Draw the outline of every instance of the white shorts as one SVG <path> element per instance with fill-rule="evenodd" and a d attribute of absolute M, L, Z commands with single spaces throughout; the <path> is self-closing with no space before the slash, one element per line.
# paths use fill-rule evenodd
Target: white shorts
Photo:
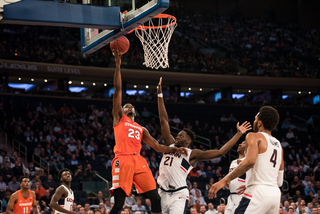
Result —
<path fill-rule="evenodd" d="M 174 192 L 166 192 L 162 190 L 159 187 L 158 191 L 161 198 L 161 203 L 162 213 L 165 214 L 183 214 L 186 212 L 186 208 L 188 203 L 189 197 L 189 192 L 187 188 L 179 190 L 180 191 Z"/>
<path fill-rule="evenodd" d="M 238 196 L 240 195 L 234 194 L 230 194 L 227 201 L 227 204 L 225 208 L 225 213 L 223 214 L 234 214 L 235 210 L 238 206 L 242 198 L 242 195 Z"/>
<path fill-rule="evenodd" d="M 280 189 L 278 187 L 274 187 L 262 185 L 254 185 L 256 186 L 252 186 L 248 187 L 244 193 L 239 205 L 235 210 L 235 214 L 251 214 L 255 213 L 264 214 L 278 214 L 280 205 L 281 195 Z"/>

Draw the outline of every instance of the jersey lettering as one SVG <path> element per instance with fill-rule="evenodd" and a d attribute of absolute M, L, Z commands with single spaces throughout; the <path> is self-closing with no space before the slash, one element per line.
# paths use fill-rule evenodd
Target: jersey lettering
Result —
<path fill-rule="evenodd" d="M 277 157 L 277 151 L 275 148 L 270 159 L 270 162 L 273 163 L 273 167 L 275 167 L 277 162 L 276 163 Z"/>

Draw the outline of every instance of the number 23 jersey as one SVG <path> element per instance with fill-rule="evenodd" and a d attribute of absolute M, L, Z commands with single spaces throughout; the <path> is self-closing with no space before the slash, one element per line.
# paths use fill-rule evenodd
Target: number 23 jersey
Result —
<path fill-rule="evenodd" d="M 171 188 L 169 187 L 173 187 L 176 189 L 180 187 L 186 186 L 186 179 L 189 173 L 192 169 L 192 167 L 189 162 L 190 156 L 192 151 L 193 150 L 186 148 L 188 151 L 188 155 L 175 153 L 164 153 L 160 164 L 159 171 L 159 176 L 157 180 L 157 181 L 160 186 L 166 190 L 170 190 Z M 170 147 L 174 147 L 174 144 L 171 144 Z"/>
<path fill-rule="evenodd" d="M 133 153 L 140 154 L 141 146 L 141 140 L 143 137 L 143 127 L 133 121 L 128 117 L 124 114 L 123 115 L 121 119 L 117 125 L 113 126 L 114 130 L 115 140 L 114 154 L 128 153 Z"/>

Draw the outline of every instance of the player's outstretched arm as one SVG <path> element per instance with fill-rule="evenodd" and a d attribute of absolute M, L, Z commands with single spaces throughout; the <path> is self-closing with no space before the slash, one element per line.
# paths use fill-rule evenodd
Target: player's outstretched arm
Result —
<path fill-rule="evenodd" d="M 190 164 L 194 165 L 197 161 L 209 160 L 212 159 L 220 157 L 224 155 L 233 147 L 243 134 L 245 134 L 249 129 L 250 131 L 251 127 L 250 123 L 246 121 L 240 127 L 239 125 L 239 121 L 237 124 L 237 132 L 233 137 L 233 138 L 228 141 L 223 147 L 218 150 L 211 150 L 203 151 L 196 149 L 192 151 L 190 158 Z"/>
<path fill-rule="evenodd" d="M 39 214 L 40 213 L 37 207 L 36 195 L 34 191 L 31 191 L 33 199 L 33 205 L 32 203 L 33 213 L 35 214 Z"/>
<path fill-rule="evenodd" d="M 174 143 L 174 139 L 172 135 L 170 133 L 170 127 L 169 125 L 167 112 L 165 106 L 162 92 L 162 88 L 161 83 L 162 85 L 162 77 L 160 77 L 160 79 L 159 83 L 157 87 L 158 101 L 158 106 L 159 116 L 161 128 L 161 133 L 165 142 L 165 143 L 167 146 L 172 144 Z"/>
<path fill-rule="evenodd" d="M 151 147 L 158 152 L 167 153 L 179 153 L 179 154 L 183 153 L 187 155 L 188 155 L 188 152 L 186 148 L 182 148 L 170 147 L 163 145 L 160 144 L 151 136 L 146 128 L 144 128 L 143 131 L 143 138 L 142 140 Z"/>
<path fill-rule="evenodd" d="M 10 197 L 9 201 L 7 205 L 6 212 L 6 214 L 14 214 L 13 211 L 14 204 L 18 201 L 18 195 L 16 191 L 15 193 L 13 193 Z"/>
<path fill-rule="evenodd" d="M 59 212 L 69 214 L 75 214 L 75 212 L 69 211 L 61 207 L 58 203 L 58 202 L 63 195 L 68 195 L 68 193 L 66 189 L 64 187 L 60 186 L 61 187 L 58 187 L 56 191 L 53 195 L 50 203 L 49 206 L 53 209 L 57 210 Z"/>
<path fill-rule="evenodd" d="M 230 183 L 230 181 L 240 176 L 250 169 L 255 163 L 259 152 L 258 145 L 258 141 L 260 140 L 255 133 L 249 133 L 246 137 L 247 152 L 246 155 L 245 159 L 239 164 L 237 168 L 236 168 L 222 179 L 218 182 L 211 186 L 210 190 L 209 191 L 209 199 L 211 199 L 216 196 L 216 194 L 221 188 Z"/>
<path fill-rule="evenodd" d="M 122 81 L 120 69 L 121 61 L 121 54 L 119 54 L 119 51 L 115 49 L 116 50 L 112 50 L 113 54 L 115 58 L 116 66 L 114 76 L 114 87 L 113 104 L 113 108 L 112 112 L 113 116 L 113 125 L 117 125 L 121 119 L 123 112 L 121 104 L 122 104 Z"/>

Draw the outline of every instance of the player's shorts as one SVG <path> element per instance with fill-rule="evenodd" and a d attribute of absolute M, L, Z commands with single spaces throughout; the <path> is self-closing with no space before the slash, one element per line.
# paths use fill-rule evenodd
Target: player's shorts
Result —
<path fill-rule="evenodd" d="M 113 190 L 119 188 L 123 189 L 127 196 L 128 197 L 130 195 L 132 187 L 132 183 L 134 183 L 138 193 L 144 193 L 156 189 L 156 184 L 150 169 L 148 166 L 146 159 L 139 154 L 131 153 L 129 154 L 116 154 L 116 155 L 112 162 L 112 187 L 110 190 L 111 194 L 113 194 Z"/>
<path fill-rule="evenodd" d="M 280 203 L 281 195 L 280 189 L 277 187 L 268 186 L 262 185 L 255 185 L 253 186 L 247 187 L 238 207 L 236 208 L 235 213 L 236 214 L 251 214 L 255 213 L 264 214 L 278 214 L 279 212 Z"/>
<path fill-rule="evenodd" d="M 233 194 L 230 194 L 228 198 L 227 205 L 226 205 L 224 214 L 234 214 L 235 210 L 238 206 L 242 198 L 242 195 L 240 195 L 240 196 L 235 193 L 231 193 Z"/>
<path fill-rule="evenodd" d="M 188 203 L 189 197 L 189 190 L 186 188 L 180 190 L 175 192 L 167 192 L 159 188 L 158 191 L 161 198 L 161 202 L 162 214 L 185 214 Z"/>

